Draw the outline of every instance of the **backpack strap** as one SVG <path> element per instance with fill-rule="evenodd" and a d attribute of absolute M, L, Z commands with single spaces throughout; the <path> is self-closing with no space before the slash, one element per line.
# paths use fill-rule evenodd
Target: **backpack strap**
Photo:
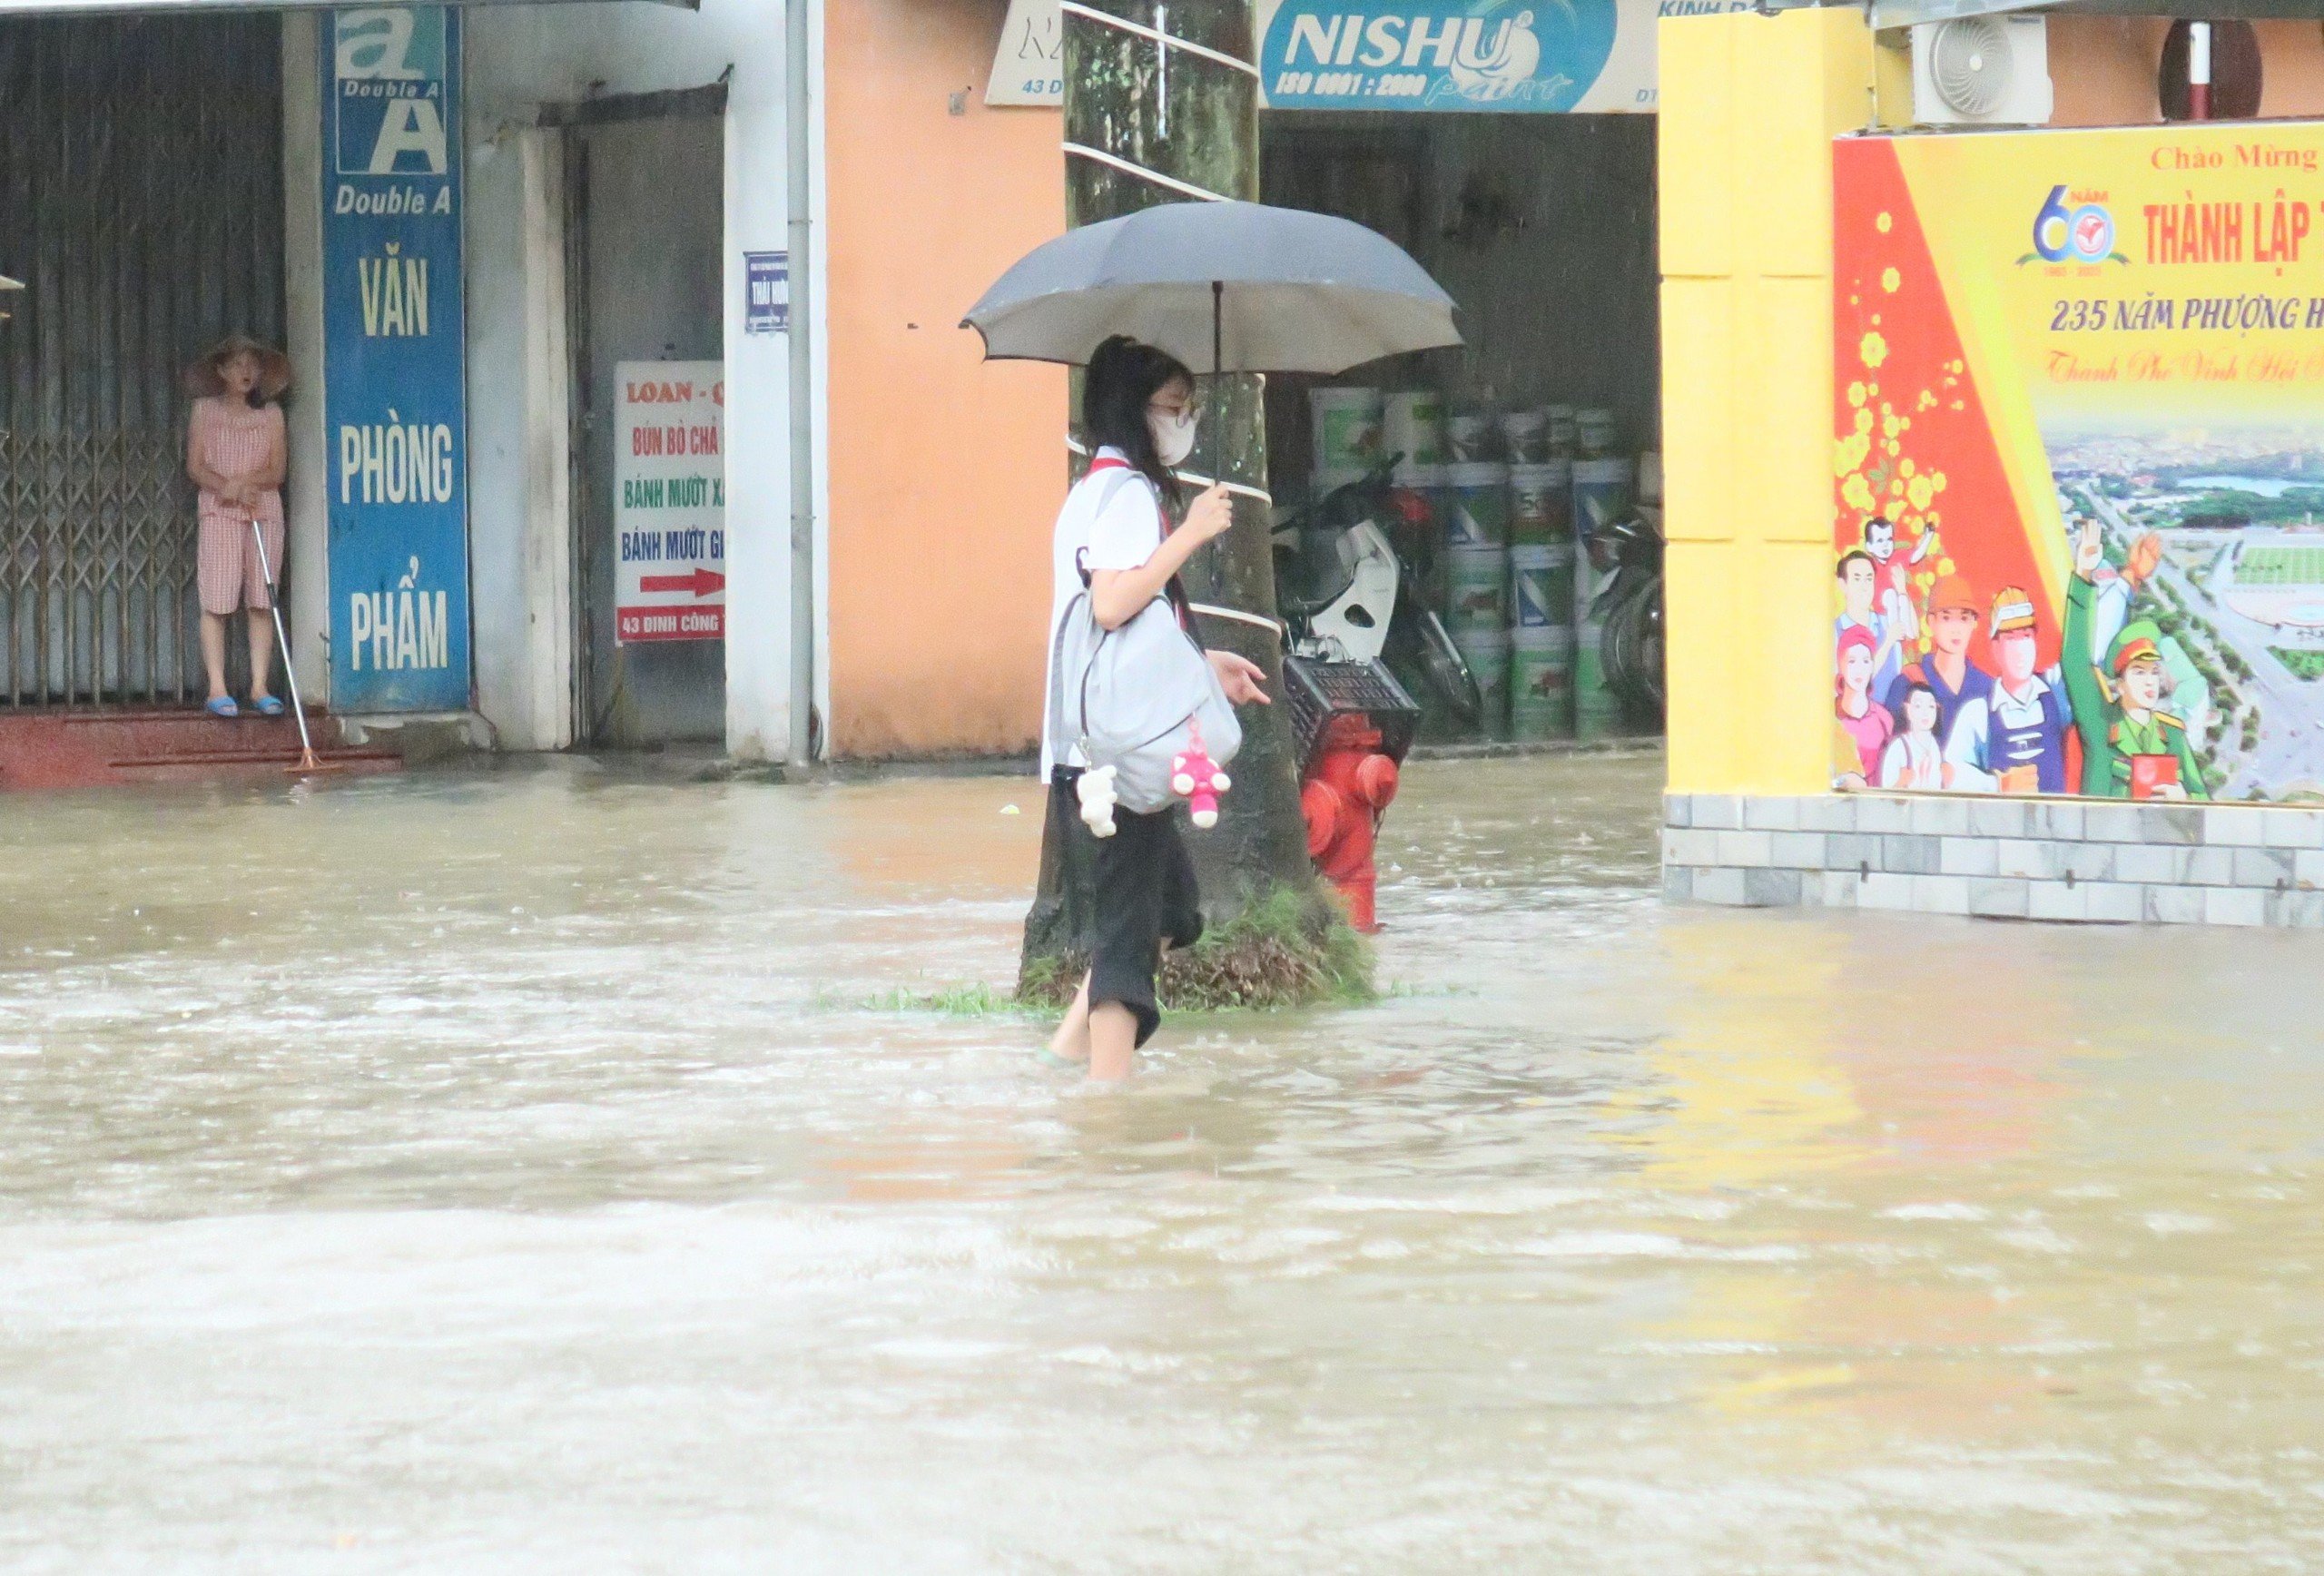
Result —
<path fill-rule="evenodd" d="M 1049 736 L 1058 754 L 1050 767 L 1062 765 L 1070 747 L 1078 746 L 1079 733 L 1072 734 L 1069 746 L 1065 692 L 1066 676 L 1061 670 L 1066 635 L 1089 598 L 1087 589 L 1069 602 L 1055 630 L 1049 660 Z"/>
<path fill-rule="evenodd" d="M 1141 475 L 1125 463 L 1118 461 L 1107 461 L 1092 467 L 1089 475 L 1105 474 L 1092 513 L 1093 518 L 1103 515 L 1123 486 L 1134 478 L 1144 479 Z M 1076 568 L 1085 590 L 1091 585 L 1092 575 L 1087 565 L 1088 548 L 1077 549 Z"/>

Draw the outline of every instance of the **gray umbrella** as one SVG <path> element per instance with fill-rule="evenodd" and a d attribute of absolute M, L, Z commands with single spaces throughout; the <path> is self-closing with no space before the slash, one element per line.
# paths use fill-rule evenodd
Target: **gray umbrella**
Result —
<path fill-rule="evenodd" d="M 1453 301 L 1408 254 L 1385 238 L 1352 222 L 1325 214 L 1232 201 L 1171 202 L 1069 231 L 1025 255 L 990 288 L 963 320 L 983 337 L 988 357 L 1085 364 L 1106 337 L 1125 333 L 1165 350 L 1189 367 L 1215 371 L 1337 373 L 1381 357 L 1463 343 L 1452 322 Z"/>

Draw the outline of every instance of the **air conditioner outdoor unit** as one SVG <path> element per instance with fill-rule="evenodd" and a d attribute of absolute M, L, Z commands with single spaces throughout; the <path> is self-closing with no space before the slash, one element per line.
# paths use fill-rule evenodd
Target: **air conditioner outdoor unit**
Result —
<path fill-rule="evenodd" d="M 1915 25 L 1911 31 L 1915 123 L 1931 125 L 2024 125 L 2047 123 L 2053 114 L 2053 88 L 2047 67 L 2046 23 L 2043 17 L 2014 15 L 1970 16 Z"/>

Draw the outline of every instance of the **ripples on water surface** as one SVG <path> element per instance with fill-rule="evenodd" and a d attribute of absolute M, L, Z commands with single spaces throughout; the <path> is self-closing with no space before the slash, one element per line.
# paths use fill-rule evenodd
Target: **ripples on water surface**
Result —
<path fill-rule="evenodd" d="M 1031 1022 L 865 1005 L 1009 975 L 1039 834 L 1038 795 L 1006 780 L 673 787 L 575 767 L 278 791 L 8 799 L 0 969 L 0 1558 L 30 1570 L 878 1570 L 2299 1571 L 2324 1566 L 2319 1202 L 2324 953 L 2312 937 L 1665 911 L 1652 894 L 1658 760 L 1416 766 L 1385 835 L 1384 1003 L 1362 1011 L 1179 1020 L 1128 1094 L 1092 1096 L 1030 1065 Z"/>

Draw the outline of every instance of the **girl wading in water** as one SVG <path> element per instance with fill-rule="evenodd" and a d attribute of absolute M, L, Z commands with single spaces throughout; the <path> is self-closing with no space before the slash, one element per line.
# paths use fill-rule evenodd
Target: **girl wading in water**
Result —
<path fill-rule="evenodd" d="M 1087 582 L 1096 621 L 1108 631 L 1121 627 L 1159 596 L 1167 596 L 1187 618 L 1178 574 L 1197 548 L 1225 533 L 1233 522 L 1226 489 L 1216 485 L 1196 497 L 1174 531 L 1165 510 L 1181 500 L 1174 468 L 1194 450 L 1194 378 L 1182 364 L 1157 349 L 1118 336 L 1099 346 L 1087 370 L 1081 419 L 1094 458 L 1089 473 L 1070 491 L 1055 527 L 1049 651 L 1054 661 L 1059 626 Z M 1172 811 L 1142 814 L 1116 809 L 1116 834 L 1095 842 L 1095 918 L 1092 965 L 1046 1055 L 1055 1062 L 1086 1068 L 1092 1079 L 1122 1079 L 1160 1020 L 1154 980 L 1164 947 L 1192 945 L 1203 930 L 1195 872 Z M 1070 741 L 1055 736 L 1052 706 L 1046 706 L 1041 770 L 1050 784 L 1049 817 L 1075 837 L 1092 837 L 1082 820 L 1077 784 L 1086 764 Z M 1260 668 L 1230 652 L 1206 654 L 1230 702 L 1267 704 Z"/>
<path fill-rule="evenodd" d="M 267 620 L 282 561 L 284 519 L 281 488 L 288 468 L 284 417 L 277 401 L 291 381 L 290 363 L 281 352 L 237 334 L 218 345 L 194 366 L 188 379 L 197 396 L 188 428 L 187 472 L 199 488 L 198 588 L 202 609 L 201 643 L 209 689 L 208 711 L 222 717 L 238 717 L 241 709 L 226 687 L 225 665 L 228 621 L 236 612 L 244 612 L 251 675 L 250 706 L 261 716 L 281 716 L 284 704 L 270 692 L 273 635 Z M 264 534 L 267 574 L 253 539 L 253 521 Z"/>

